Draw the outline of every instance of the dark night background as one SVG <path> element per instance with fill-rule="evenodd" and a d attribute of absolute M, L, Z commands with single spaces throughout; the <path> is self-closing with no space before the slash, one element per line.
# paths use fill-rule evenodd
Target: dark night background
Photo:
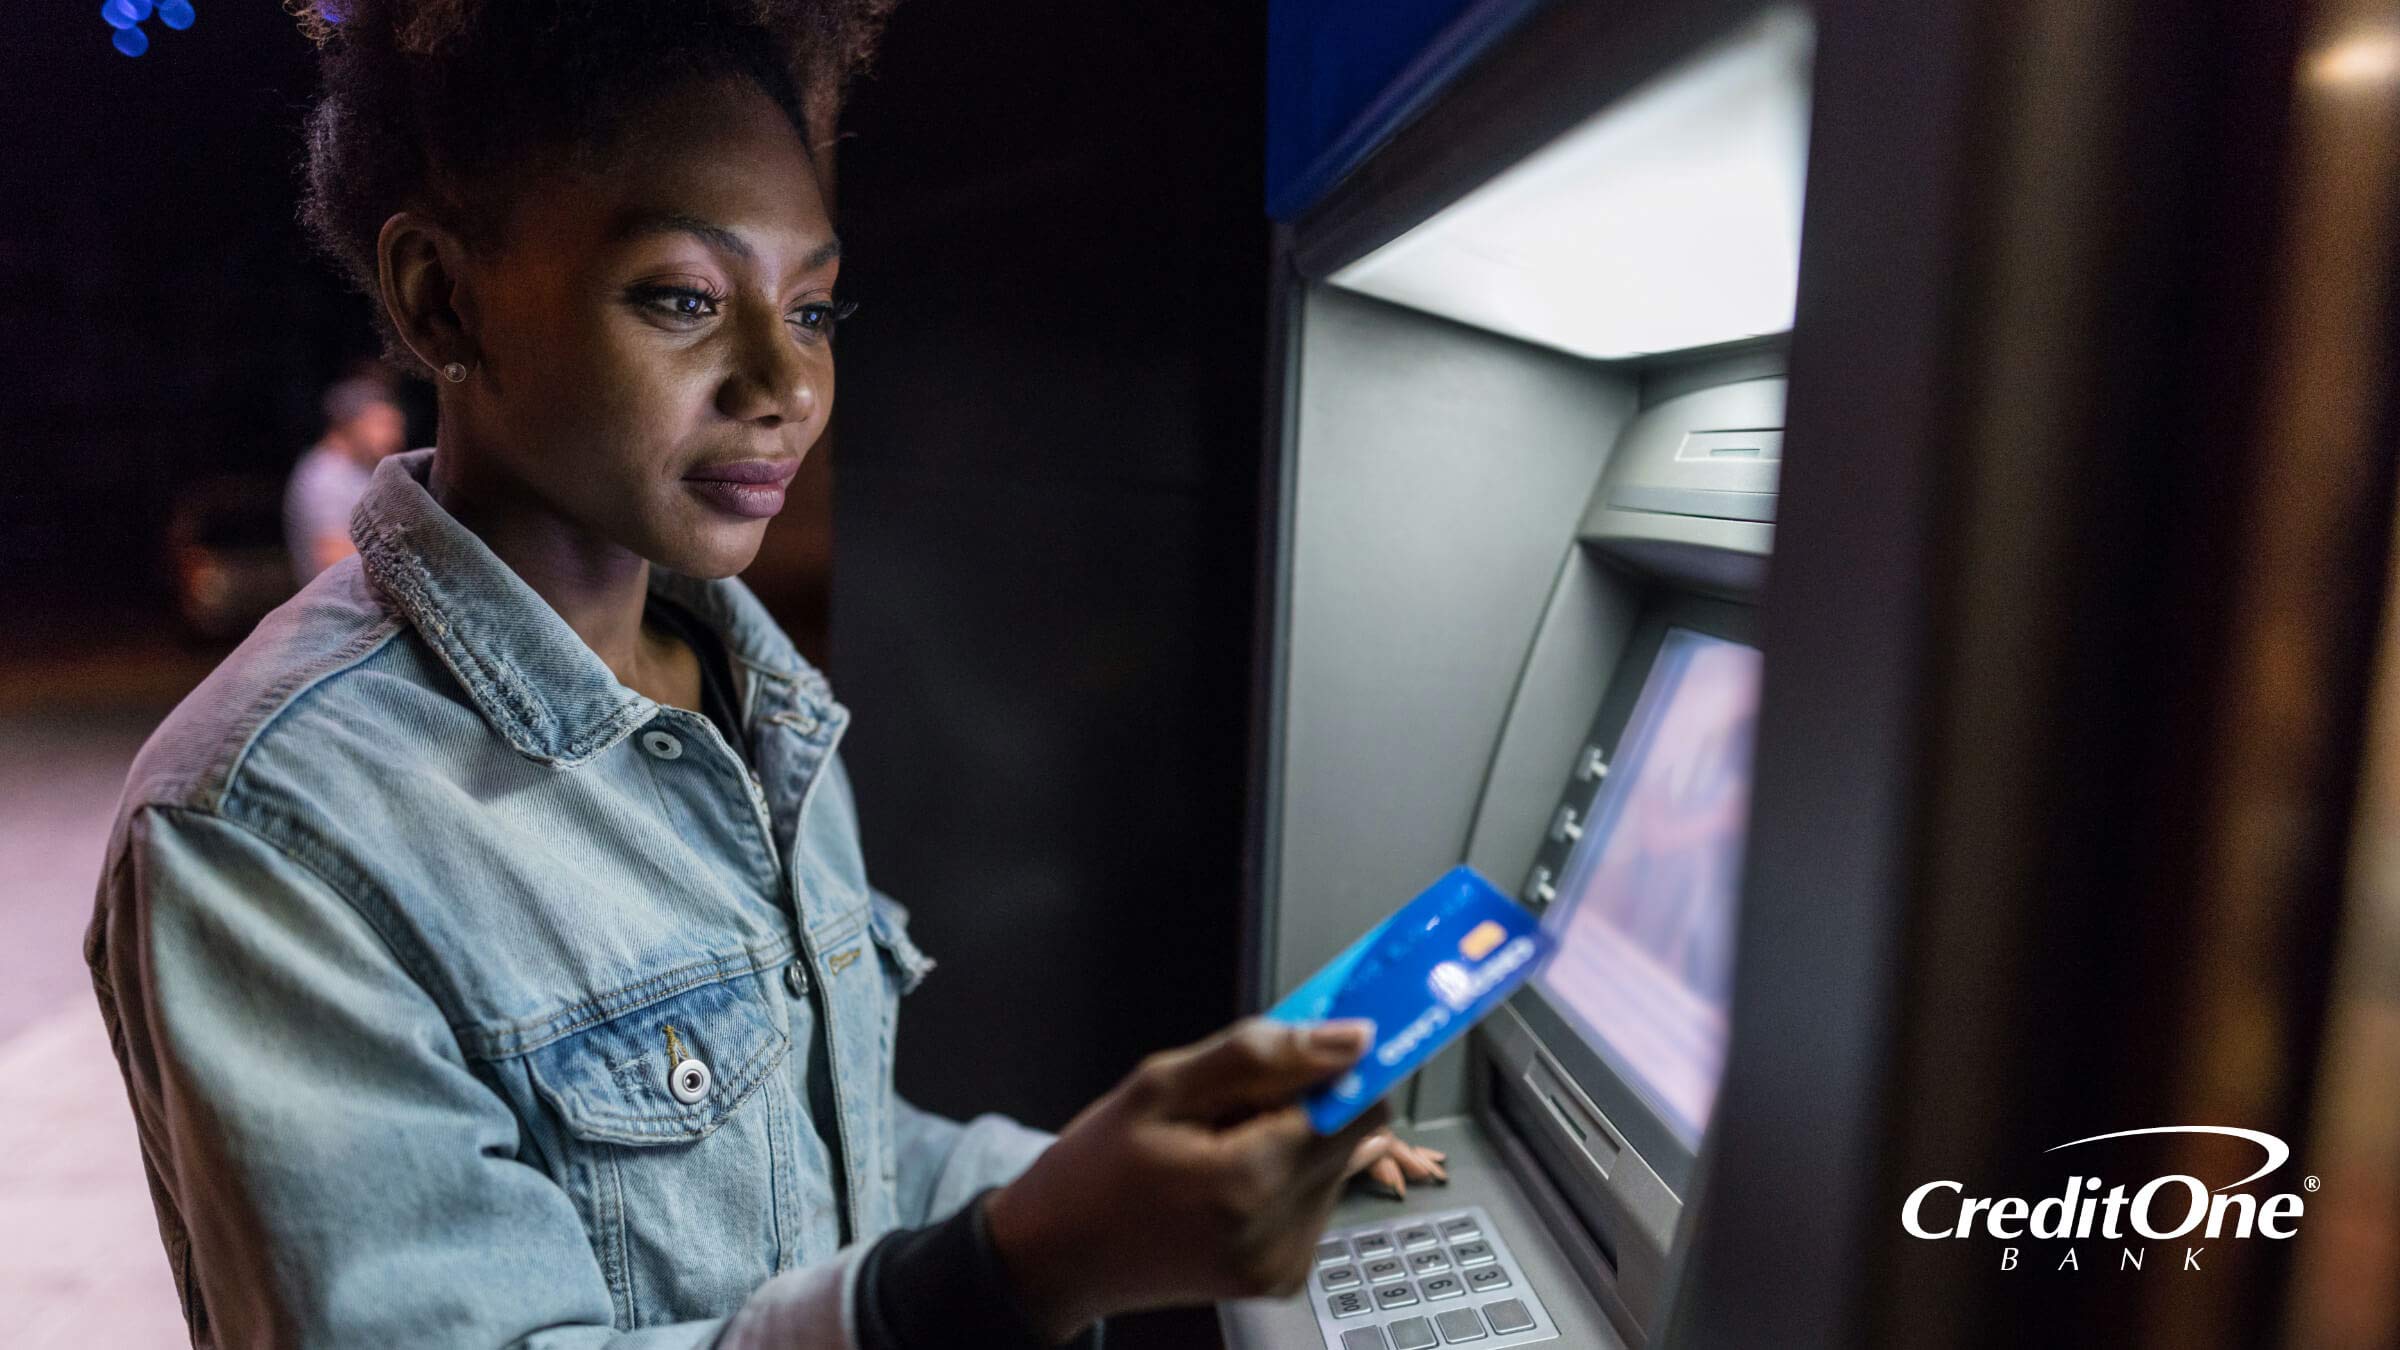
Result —
<path fill-rule="evenodd" d="M 312 50 L 275 4 L 219 2 L 184 33 L 158 33 L 147 56 L 128 60 L 111 48 L 96 5 L 17 4 L 0 13 L 7 148 L 0 170 L 0 427 L 8 473 L 0 486 L 0 562 L 9 592 L 85 633 L 93 625 L 156 623 L 167 603 L 159 545 L 170 505 L 183 487 L 221 473 L 280 476 L 318 431 L 317 393 L 351 362 L 376 350 L 363 307 L 309 251 L 294 217 L 299 123 L 314 85 Z"/>
<path fill-rule="evenodd" d="M 1148 1051 L 1202 1036 L 1234 1015 L 1269 238 L 1260 195 L 1264 5 L 1155 6 L 907 0 L 846 118 L 838 185 L 847 289 L 864 307 L 844 333 L 835 430 L 750 581 L 828 670 L 855 719 L 846 743 L 875 881 L 913 909 L 916 936 L 943 966 L 911 1000 L 900 1066 L 903 1092 L 952 1114 L 998 1109 L 1053 1129 Z M 0 580 L 19 607 L 0 655 L 0 688 L 44 697 L 143 665 L 145 695 L 169 701 L 225 648 L 176 642 L 164 533 L 177 502 L 230 475 L 265 505 L 317 430 L 319 390 L 376 348 L 365 307 L 310 250 L 294 218 L 302 118 L 315 83 L 313 51 L 272 0 L 201 0 L 191 31 L 160 31 L 139 60 L 116 54 L 94 3 L 0 7 L 7 154 L 0 156 Z M 81 913 L 59 915 L 28 964 L 47 998 L 87 998 L 69 942 Z M 1206 1313 L 1133 1324 L 1111 1344 L 1214 1344 Z M 429 391 L 411 384 L 412 444 L 431 439 Z M 129 739 L 165 709 L 123 713 Z M 9 676 L 30 660 L 50 678 Z"/>

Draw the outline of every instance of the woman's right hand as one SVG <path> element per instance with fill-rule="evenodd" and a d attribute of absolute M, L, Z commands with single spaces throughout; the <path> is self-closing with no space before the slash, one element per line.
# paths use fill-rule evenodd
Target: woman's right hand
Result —
<path fill-rule="evenodd" d="M 1353 1152 L 1387 1117 L 1380 1104 L 1334 1136 L 1316 1135 L 1296 1100 L 1303 1091 L 1344 1071 L 1364 1053 L 1373 1036 L 1368 1023 L 1337 1022 L 1306 1029 L 1250 1018 L 1196 1045 L 1156 1054 L 1076 1118 L 1025 1174 L 986 1198 L 986 1218 L 994 1246 L 1037 1328 L 1053 1343 L 1108 1315 L 1148 1308 L 1297 1292 L 1312 1269 L 1315 1247 L 1341 1190 Z"/>

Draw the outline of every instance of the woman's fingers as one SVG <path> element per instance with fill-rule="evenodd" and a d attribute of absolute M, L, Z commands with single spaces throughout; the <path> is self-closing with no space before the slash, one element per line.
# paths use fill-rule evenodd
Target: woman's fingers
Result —
<path fill-rule="evenodd" d="M 1373 1163 L 1382 1158 L 1397 1140 L 1388 1129 L 1379 1130 L 1360 1141 L 1349 1162 L 1346 1175 L 1354 1176 L 1367 1170 Z"/>
<path fill-rule="evenodd" d="M 1447 1183 L 1446 1154 L 1436 1150 L 1422 1148 L 1401 1139 L 1386 1129 L 1362 1139 L 1349 1160 L 1346 1174 L 1354 1176 L 1364 1173 L 1397 1197 L 1404 1197 L 1409 1180 Z"/>
<path fill-rule="evenodd" d="M 1430 1180 L 1447 1181 L 1446 1169 L 1425 1151 L 1403 1141 L 1395 1139 L 1385 1156 L 1397 1163 L 1403 1174 L 1409 1179 L 1423 1181 Z"/>

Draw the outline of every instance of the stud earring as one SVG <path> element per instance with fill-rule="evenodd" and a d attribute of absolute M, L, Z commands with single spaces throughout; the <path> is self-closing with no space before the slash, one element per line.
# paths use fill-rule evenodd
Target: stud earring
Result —
<path fill-rule="evenodd" d="M 445 379 L 452 383 L 461 383 L 467 378 L 468 368 L 464 363 L 453 361 L 442 367 L 442 373 Z"/>

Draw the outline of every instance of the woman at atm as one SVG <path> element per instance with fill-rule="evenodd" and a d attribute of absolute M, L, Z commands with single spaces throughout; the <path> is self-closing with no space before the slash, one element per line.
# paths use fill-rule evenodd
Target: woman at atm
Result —
<path fill-rule="evenodd" d="M 894 1095 L 890 1067 L 899 1001 L 928 970 L 897 905 L 869 887 L 837 746 L 847 714 L 739 580 L 832 407 L 840 254 L 816 176 L 843 77 L 863 60 L 888 0 L 327 0 L 294 6 L 321 47 L 326 89 L 310 120 L 306 223 L 376 308 L 393 358 L 439 392 L 438 444 L 383 462 L 351 522 L 358 550 L 270 617 L 159 729 L 131 773 L 86 951 L 137 1116 L 169 1261 L 197 1344 L 924 1346 L 1056 1344 L 1120 1310 L 1296 1289 L 1346 1176 L 1438 1176 L 1440 1163 L 1362 1122 L 1319 1139 L 1291 1101 L 1363 1052 L 1363 1028 L 1246 1025 L 1147 1061 L 1052 1140 L 1002 1119 L 940 1120 Z"/>

